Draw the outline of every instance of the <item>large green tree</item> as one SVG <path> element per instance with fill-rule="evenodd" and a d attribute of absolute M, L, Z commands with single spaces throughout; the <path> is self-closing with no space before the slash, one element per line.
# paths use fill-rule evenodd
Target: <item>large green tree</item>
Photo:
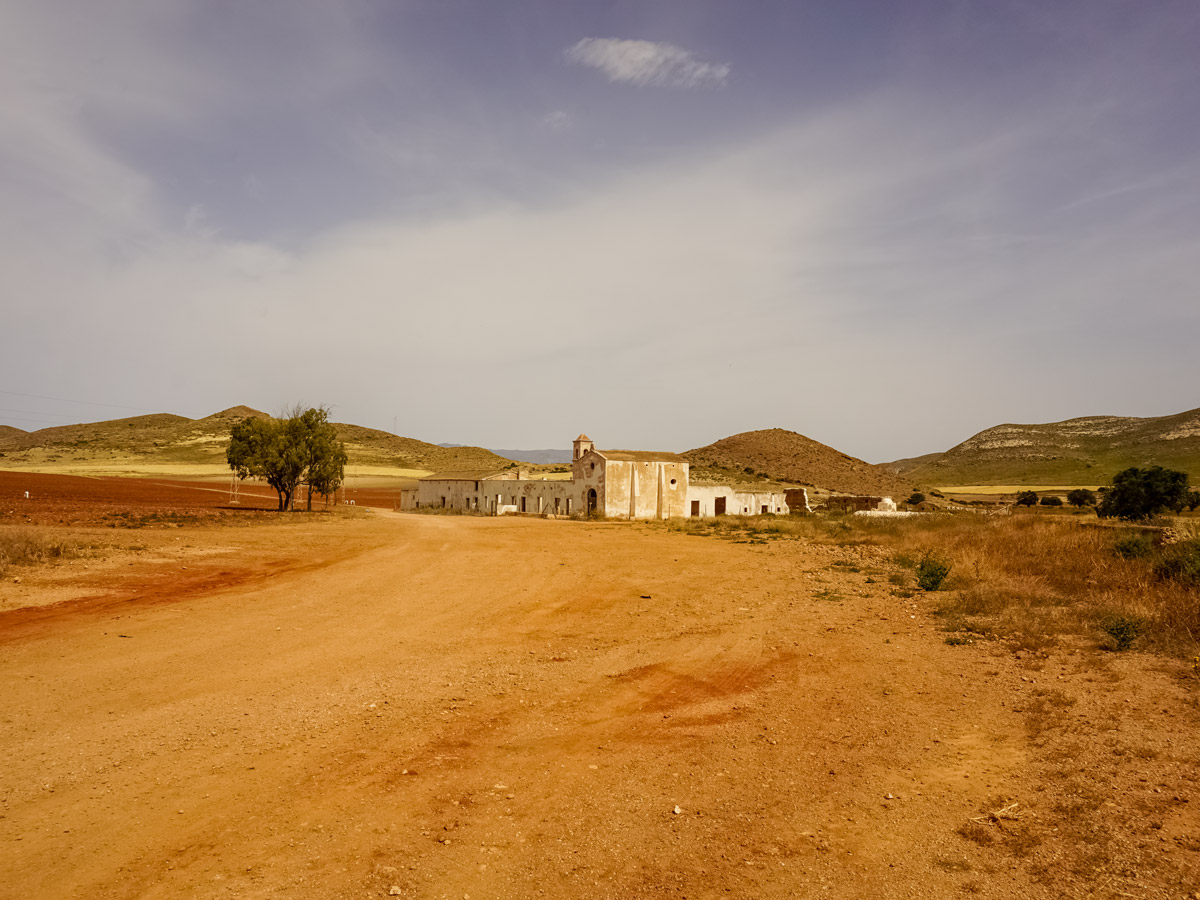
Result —
<path fill-rule="evenodd" d="M 1130 467 L 1114 475 L 1111 488 L 1106 491 L 1097 511 L 1101 517 L 1113 517 L 1130 520 L 1146 519 L 1166 510 L 1181 512 L 1186 504 L 1189 491 L 1188 476 L 1185 472 L 1166 469 L 1161 466 L 1153 466 L 1142 469 Z"/>
<path fill-rule="evenodd" d="M 342 484 L 347 457 L 344 444 L 337 439 L 335 427 L 328 421 L 328 409 L 324 407 L 301 410 L 298 406 L 280 418 L 247 418 L 233 426 L 226 459 L 238 478 L 257 478 L 265 481 L 278 493 L 280 511 L 291 509 L 297 488 L 302 484 L 308 487 L 307 509 L 311 509 L 312 491 L 329 496 Z"/>

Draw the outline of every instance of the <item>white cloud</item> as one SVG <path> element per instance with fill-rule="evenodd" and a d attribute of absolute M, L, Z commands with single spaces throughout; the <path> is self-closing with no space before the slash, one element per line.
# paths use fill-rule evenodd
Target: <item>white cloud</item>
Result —
<path fill-rule="evenodd" d="M 670 43 L 608 38 L 584 38 L 563 52 L 569 62 L 601 70 L 611 81 L 636 84 L 686 88 L 722 85 L 728 80 L 731 70 L 729 63 L 708 62 L 699 59 L 690 51 Z"/>
<path fill-rule="evenodd" d="M 574 124 L 574 118 L 568 113 L 562 110 L 555 110 L 545 115 L 542 120 L 544 126 L 553 131 L 563 131 L 571 128 Z"/>

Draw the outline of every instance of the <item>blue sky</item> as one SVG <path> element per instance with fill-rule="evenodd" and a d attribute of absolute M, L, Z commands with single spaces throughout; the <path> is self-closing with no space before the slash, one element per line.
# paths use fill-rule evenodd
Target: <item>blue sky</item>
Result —
<path fill-rule="evenodd" d="M 703 2 L 498 2 L 104 0 L 58 3 L 0 0 L 0 312 L 0 422 L 27 429 L 146 410 L 200 416 L 240 402 L 273 411 L 295 402 L 332 404 L 337 418 L 429 440 L 513 447 L 561 446 L 583 429 L 603 445 L 685 449 L 750 428 L 787 427 L 874 462 L 945 448 L 994 423 L 1051 421 L 1085 414 L 1159 415 L 1199 406 L 1197 265 L 1200 222 L 1200 6 L 1188 2 Z"/>

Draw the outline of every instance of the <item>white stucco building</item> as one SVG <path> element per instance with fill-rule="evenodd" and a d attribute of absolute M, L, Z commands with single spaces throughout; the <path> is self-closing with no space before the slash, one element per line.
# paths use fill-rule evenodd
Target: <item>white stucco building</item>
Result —
<path fill-rule="evenodd" d="M 573 442 L 572 474 L 569 480 L 531 479 L 519 469 L 442 472 L 420 479 L 417 489 L 402 491 L 401 509 L 412 509 L 431 506 L 484 512 L 492 514 L 519 513 L 562 516 L 599 514 L 614 519 L 651 519 L 728 514 L 751 515 L 788 513 L 783 490 L 710 485 L 689 486 L 689 463 L 676 453 L 596 449 L 590 438 L 582 434 Z"/>

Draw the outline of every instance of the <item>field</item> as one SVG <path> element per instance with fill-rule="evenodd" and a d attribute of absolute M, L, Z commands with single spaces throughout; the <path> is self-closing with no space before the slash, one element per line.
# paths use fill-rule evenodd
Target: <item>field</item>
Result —
<path fill-rule="evenodd" d="M 28 898 L 695 897 L 1190 897 L 1200 882 L 1199 679 L 1178 635 L 1113 653 L 1083 612 L 1049 620 L 1031 637 L 1009 620 L 1024 595 L 1041 611 L 1068 610 L 1077 584 L 1138 585 L 1137 559 L 1101 566 L 1112 536 L 1046 516 L 979 526 L 972 517 L 866 524 L 847 518 L 664 525 L 394 514 L 386 492 L 312 515 L 274 513 L 270 491 L 237 510 L 211 485 L 73 478 L 31 489 L 0 476 L 0 529 L 69 547 L 52 561 L 9 567 L 0 585 L 0 742 L 6 762 L 0 778 L 0 881 L 5 896 Z M 918 591 L 912 561 L 933 547 L 955 563 L 944 590 Z M 1091 572 L 1045 570 L 1070 545 L 1087 554 Z"/>
<path fill-rule="evenodd" d="M 985 485 L 958 485 L 938 486 L 938 489 L 947 494 L 962 495 L 1014 495 L 1019 492 L 1032 490 L 1040 494 L 1045 492 L 1054 493 L 1065 493 L 1080 487 L 1095 491 L 1101 486 L 1097 485 L 1021 485 L 1009 484 Z"/>

